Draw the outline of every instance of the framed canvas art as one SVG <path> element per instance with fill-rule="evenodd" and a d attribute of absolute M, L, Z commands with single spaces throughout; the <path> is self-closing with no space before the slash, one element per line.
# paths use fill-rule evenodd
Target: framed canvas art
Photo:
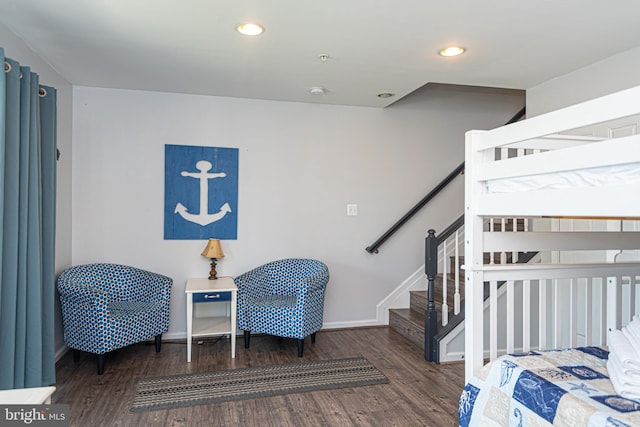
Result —
<path fill-rule="evenodd" d="M 201 240 L 212 238 L 227 240 L 237 239 L 238 177 L 238 149 L 228 148 L 174 145 L 165 145 L 165 195 L 164 218 L 164 239 Z"/>

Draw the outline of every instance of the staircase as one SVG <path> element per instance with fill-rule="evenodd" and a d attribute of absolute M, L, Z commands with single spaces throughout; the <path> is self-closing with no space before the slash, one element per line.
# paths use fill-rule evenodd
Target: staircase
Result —
<path fill-rule="evenodd" d="M 410 291 L 410 308 L 392 309 L 389 310 L 389 324 L 390 328 L 401 334 L 417 346 L 424 350 L 425 342 L 425 311 L 427 307 L 428 298 L 428 294 L 426 290 Z M 447 303 L 449 308 L 449 319 L 448 330 L 459 323 L 464 319 L 463 311 L 456 317 L 453 312 L 453 299 L 455 283 L 454 284 L 453 274 L 448 274 Z M 435 279 L 435 297 L 436 309 L 438 313 L 438 323 L 441 329 L 442 317 L 443 285 L 443 274 L 438 274 Z M 463 305 L 464 291 L 463 286 L 460 287 L 461 303 Z M 460 270 L 460 277 L 464 277 L 464 272 Z M 452 259 L 452 270 L 454 264 Z"/>
<path fill-rule="evenodd" d="M 454 307 L 455 280 L 447 273 L 447 324 L 442 326 L 443 279 L 442 274 L 433 274 L 439 267 L 429 267 L 435 284 L 434 297 L 437 314 L 437 331 L 428 331 L 429 335 L 435 337 L 429 342 L 434 350 L 434 354 L 429 356 L 425 355 L 427 360 L 433 360 L 440 364 L 440 345 L 448 340 L 447 335 L 454 331 L 460 335 L 463 326 L 458 327 L 464 319 L 464 274 L 461 270 L 459 276 L 460 311 L 456 316 L 453 311 Z M 389 326 L 404 336 L 416 345 L 424 350 L 425 346 L 425 313 L 428 303 L 428 294 L 426 290 L 420 291 L 411 291 L 410 292 L 410 308 L 389 309 Z M 464 175 L 464 161 L 446 177 L 389 229 L 372 244 L 365 249 L 368 253 L 377 254 L 381 245 L 388 239 L 453 181 L 458 177 Z M 449 236 L 455 235 L 454 247 L 460 247 L 458 237 L 464 233 L 463 215 L 441 232 L 435 252 L 439 252 L 441 243 L 444 243 L 442 262 L 437 260 L 438 265 L 444 265 L 448 255 L 445 243 Z M 490 220 L 486 231 L 494 232 L 521 231 L 527 231 L 524 219 L 510 219 L 502 218 L 496 222 Z M 536 253 L 522 254 L 495 253 L 486 255 L 484 263 L 491 264 L 528 262 Z M 522 107 L 505 125 L 511 124 L 524 118 L 526 113 L 526 107 Z M 456 271 L 463 263 L 460 256 L 454 256 L 452 260 L 452 265 L 447 272 Z M 505 150 L 501 155 L 509 156 L 509 150 Z M 512 256 L 516 256 L 515 261 L 510 260 Z M 433 320 L 433 312 L 431 312 L 430 320 Z M 459 358 L 463 357 L 464 347 Z"/>
<path fill-rule="evenodd" d="M 456 257 L 443 252 L 441 257 L 446 257 L 448 263 L 446 284 L 447 288 L 447 304 L 448 320 L 447 325 L 442 325 L 444 277 L 442 273 L 435 274 L 434 287 L 434 297 L 437 315 L 437 330 L 433 332 L 435 342 L 434 346 L 436 353 L 433 360 L 437 363 L 441 362 L 440 341 L 447 339 L 447 335 L 456 329 L 464 320 L 464 272 L 461 267 L 464 263 L 464 256 L 459 256 L 456 264 Z M 389 326 L 420 348 L 424 350 L 425 346 L 425 313 L 428 302 L 428 290 L 415 290 L 410 292 L 410 308 L 389 309 Z M 495 223 L 486 223 L 486 231 L 499 232 L 523 232 L 527 230 L 524 219 L 503 219 Z M 514 253 L 485 253 L 484 258 L 484 264 L 509 264 L 514 262 Z M 460 312 L 455 316 L 454 311 L 455 276 L 453 272 L 457 267 L 459 271 Z M 537 253 L 520 253 L 516 254 L 516 263 L 528 263 Z M 440 270 L 445 261 L 439 260 L 438 265 Z M 489 291 L 485 289 L 485 296 Z"/>

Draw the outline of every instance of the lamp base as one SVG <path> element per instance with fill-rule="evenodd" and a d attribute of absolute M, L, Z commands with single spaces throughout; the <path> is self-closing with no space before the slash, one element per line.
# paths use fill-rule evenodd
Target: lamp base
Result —
<path fill-rule="evenodd" d="M 211 280 L 217 280 L 216 261 L 216 259 L 215 258 L 211 258 L 211 266 L 208 279 Z"/>

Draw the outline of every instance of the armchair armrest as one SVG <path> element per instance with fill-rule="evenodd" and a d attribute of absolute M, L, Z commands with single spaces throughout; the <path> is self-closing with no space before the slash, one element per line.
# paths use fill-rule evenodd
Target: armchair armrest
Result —
<path fill-rule="evenodd" d="M 132 293 L 132 300 L 141 301 L 159 300 L 169 301 L 171 290 L 173 283 L 173 279 L 164 275 L 143 270 L 138 270 L 136 273 L 137 277 L 133 280 L 136 282 L 134 286 L 130 286 Z"/>
<path fill-rule="evenodd" d="M 325 289 L 328 281 L 328 277 L 324 278 L 318 275 L 309 278 L 300 283 L 299 287 L 302 292 L 309 293 Z"/>
<path fill-rule="evenodd" d="M 241 296 L 252 299 L 261 296 L 270 294 L 270 278 L 268 272 L 265 268 L 257 267 L 235 278 L 234 281 L 238 289 L 238 295 Z"/>
<path fill-rule="evenodd" d="M 96 287 L 88 285 L 78 284 L 71 282 L 58 282 L 58 289 L 61 299 L 71 302 L 76 303 L 93 304 L 108 303 L 107 294 Z"/>

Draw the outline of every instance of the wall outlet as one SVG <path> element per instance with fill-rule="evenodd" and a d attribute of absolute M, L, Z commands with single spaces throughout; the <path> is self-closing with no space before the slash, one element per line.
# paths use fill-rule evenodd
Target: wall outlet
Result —
<path fill-rule="evenodd" d="M 358 205 L 356 204 L 347 204 L 347 216 L 357 216 L 358 212 Z"/>

